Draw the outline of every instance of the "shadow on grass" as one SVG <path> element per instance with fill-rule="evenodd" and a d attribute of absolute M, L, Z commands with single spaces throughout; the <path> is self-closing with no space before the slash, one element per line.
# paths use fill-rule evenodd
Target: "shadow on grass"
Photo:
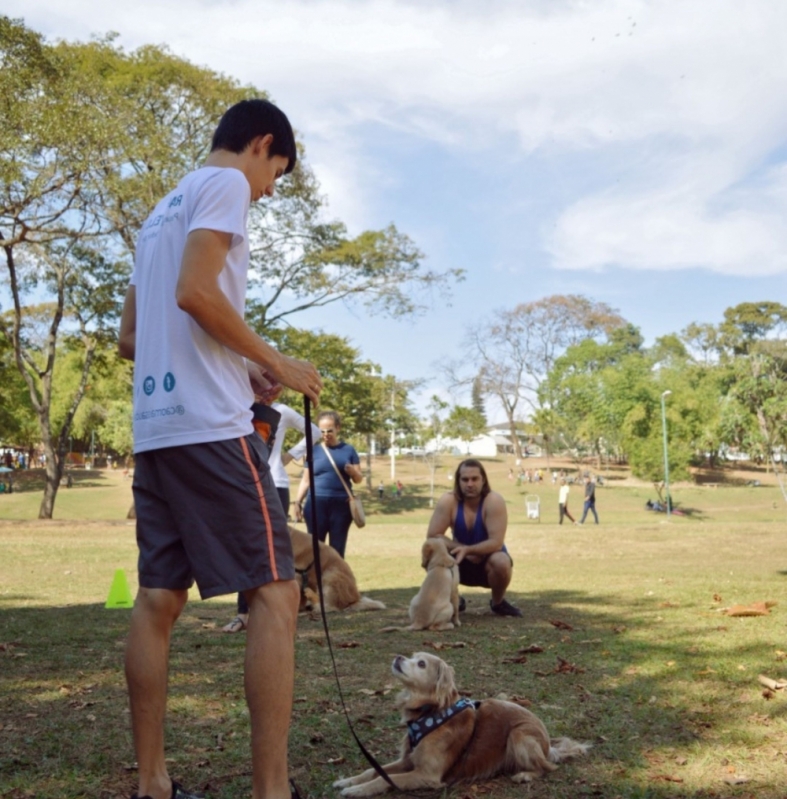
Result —
<path fill-rule="evenodd" d="M 60 485 L 60 490 L 67 491 L 77 489 L 99 487 L 107 485 L 106 479 L 100 470 L 72 469 L 67 469 Z M 42 492 L 46 485 L 46 475 L 43 469 L 14 471 L 13 476 L 14 493 L 25 492 Z M 68 489 L 65 478 L 70 474 L 72 481 L 72 487 Z"/>
<path fill-rule="evenodd" d="M 770 641 L 730 645 L 726 620 L 697 612 L 692 623 L 671 624 L 668 616 L 681 610 L 645 598 L 624 604 L 616 597 L 564 590 L 510 596 L 525 614 L 522 619 L 498 618 L 488 611 L 488 593 L 468 588 L 461 628 L 450 632 L 379 633 L 381 627 L 406 623 L 408 603 L 419 586 L 369 593 L 389 606 L 385 612 L 330 614 L 329 625 L 343 690 L 360 738 L 384 761 L 395 757 L 401 736 L 393 700 L 398 689 L 389 669 L 394 654 L 434 649 L 455 668 L 458 687 L 478 699 L 504 694 L 531 702 L 552 733 L 595 743 L 588 759 L 561 765 L 557 772 L 527 788 L 527 797 L 652 797 L 744 795 L 714 783 L 715 790 L 682 782 L 682 769 L 711 761 L 721 774 L 732 745 L 759 741 L 743 720 L 752 715 L 752 702 L 740 695 L 752 691 L 752 675 L 739 671 L 740 662 L 761 663 L 773 657 Z M 48 608 L 0 608 L 0 758 L 0 795 L 11 797 L 34 795 L 40 799 L 86 796 L 108 799 L 130 795 L 135 786 L 123 670 L 123 652 L 130 611 L 86 605 Z M 249 796 L 248 723 L 242 679 L 245 634 L 227 635 L 220 630 L 233 613 L 232 604 L 194 601 L 188 605 L 172 636 L 167 742 L 173 776 L 210 792 L 213 799 Z M 300 616 L 297 635 L 295 699 L 290 747 L 292 772 L 305 797 L 333 796 L 332 781 L 365 768 L 343 719 L 320 619 Z M 784 722 L 785 708 L 779 703 L 759 710 L 756 728 Z M 490 783 L 493 797 L 521 797 L 523 789 L 499 778 Z M 783 788 L 759 784 L 757 797 L 782 797 Z M 536 644 L 542 651 L 520 652 Z M 459 787 L 451 795 L 465 796 Z"/>

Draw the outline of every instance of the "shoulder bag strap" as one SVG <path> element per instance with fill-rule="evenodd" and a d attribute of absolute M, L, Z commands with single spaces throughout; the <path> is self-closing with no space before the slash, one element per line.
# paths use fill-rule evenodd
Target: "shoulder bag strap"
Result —
<path fill-rule="evenodd" d="M 337 474 L 350 499 L 354 498 L 354 495 L 343 478 L 341 473 L 338 468 L 330 453 L 329 449 L 323 441 L 321 445 L 323 448 L 326 455 Z"/>

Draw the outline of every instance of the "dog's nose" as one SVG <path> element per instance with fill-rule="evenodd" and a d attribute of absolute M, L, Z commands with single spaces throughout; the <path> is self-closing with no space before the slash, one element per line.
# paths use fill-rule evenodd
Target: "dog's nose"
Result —
<path fill-rule="evenodd" d="M 398 655 L 394 659 L 392 665 L 392 670 L 396 672 L 401 672 L 401 664 L 404 660 L 404 656 Z"/>

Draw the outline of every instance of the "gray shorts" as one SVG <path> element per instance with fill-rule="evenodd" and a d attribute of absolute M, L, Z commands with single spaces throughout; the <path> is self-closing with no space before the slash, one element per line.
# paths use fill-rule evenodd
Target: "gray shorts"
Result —
<path fill-rule="evenodd" d="M 267 463 L 267 447 L 255 432 L 243 438 L 148 451 L 136 454 L 133 487 L 137 520 L 137 540 L 139 548 L 139 583 L 142 587 L 181 590 L 191 587 L 195 579 L 202 599 L 248 590 L 270 582 L 294 579 L 292 547 L 286 520 Z"/>

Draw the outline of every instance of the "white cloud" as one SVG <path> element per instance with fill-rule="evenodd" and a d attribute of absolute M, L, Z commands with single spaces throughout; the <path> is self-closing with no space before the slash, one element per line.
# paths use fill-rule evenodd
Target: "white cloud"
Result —
<path fill-rule="evenodd" d="M 26 17 L 30 25 L 49 34 L 84 39 L 89 33 L 118 29 L 126 46 L 167 41 L 175 52 L 269 90 L 303 132 L 311 160 L 336 213 L 356 229 L 369 224 L 371 207 L 386 184 L 373 162 L 365 132 L 381 125 L 405 135 L 428 139 L 458 152 L 505 147 L 514 133 L 526 158 L 579 154 L 587 169 L 619 147 L 633 167 L 613 184 L 589 197 L 579 187 L 543 241 L 558 267 L 596 269 L 607 264 L 658 270 L 700 266 L 731 274 L 773 274 L 785 271 L 785 178 L 778 166 L 759 174 L 787 133 L 787 49 L 783 45 L 787 5 L 769 0 L 664 0 L 658 3 L 635 0 L 477 3 L 328 0 L 205 2 L 139 0 L 133 5 L 80 0 L 65 5 L 55 0 L 9 0 L 5 12 Z"/>

